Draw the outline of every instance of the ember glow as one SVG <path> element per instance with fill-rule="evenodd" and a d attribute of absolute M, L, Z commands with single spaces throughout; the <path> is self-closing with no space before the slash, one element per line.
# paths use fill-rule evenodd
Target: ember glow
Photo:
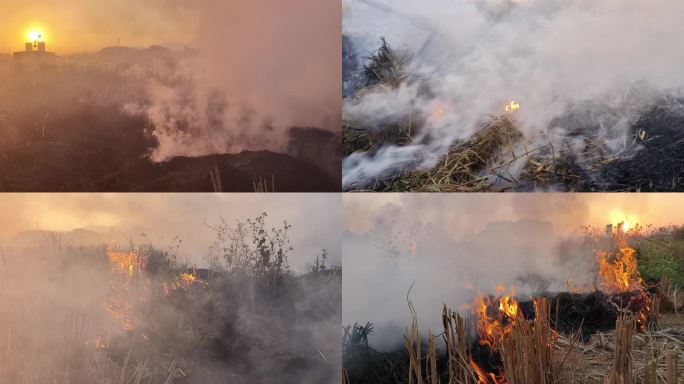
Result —
<path fill-rule="evenodd" d="M 515 101 L 511 101 L 510 103 L 505 106 L 505 111 L 511 113 L 509 112 L 514 112 L 519 110 L 520 108 L 520 104 Z"/>

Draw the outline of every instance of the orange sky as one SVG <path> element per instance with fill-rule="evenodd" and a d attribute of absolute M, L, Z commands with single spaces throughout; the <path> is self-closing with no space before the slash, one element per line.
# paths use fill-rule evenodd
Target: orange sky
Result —
<path fill-rule="evenodd" d="M 189 43 L 194 40 L 198 17 L 183 4 L 190 4 L 184 0 L 115 0 L 104 2 L 89 0 L 34 1 L 12 0 L 1 0 L 0 5 L 0 52 L 5 52 L 22 50 L 31 29 L 39 29 L 44 35 L 49 50 L 64 54 L 94 50 L 113 45 L 120 39 L 122 45 L 133 46 L 146 46 L 154 44 L 172 42 Z"/>
<path fill-rule="evenodd" d="M 583 225 L 601 226 L 626 220 L 644 225 L 665 226 L 673 224 L 684 225 L 684 195 L 672 193 L 643 194 L 637 193 L 519 193 L 516 194 L 343 194 L 343 219 L 345 228 L 356 233 L 371 230 L 380 218 L 389 216 L 396 217 L 397 221 L 409 222 L 415 219 L 426 223 L 430 223 L 438 228 L 446 228 L 457 237 L 480 231 L 489 223 L 495 221 L 512 221 L 526 219 L 536 219 L 552 222 L 556 231 L 565 234 L 578 233 Z"/>

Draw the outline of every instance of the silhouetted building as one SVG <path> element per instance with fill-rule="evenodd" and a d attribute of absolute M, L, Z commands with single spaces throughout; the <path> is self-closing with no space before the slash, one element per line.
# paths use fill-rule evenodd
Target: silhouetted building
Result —
<path fill-rule="evenodd" d="M 39 68 L 46 65 L 53 65 L 57 63 L 58 56 L 53 52 L 48 52 L 46 49 L 46 42 L 34 42 L 36 43 L 27 42 L 25 45 L 25 50 L 14 53 L 15 64 L 23 69 Z"/>

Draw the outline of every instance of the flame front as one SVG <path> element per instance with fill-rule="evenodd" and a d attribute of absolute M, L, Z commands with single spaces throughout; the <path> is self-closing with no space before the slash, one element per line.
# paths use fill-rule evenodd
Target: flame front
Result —
<path fill-rule="evenodd" d="M 113 294 L 109 301 L 104 304 L 104 308 L 109 312 L 113 319 L 121 325 L 122 329 L 129 331 L 135 328 L 133 319 L 134 309 L 134 304 L 138 301 L 144 300 L 142 292 L 136 292 L 136 289 L 131 286 L 133 278 L 136 273 L 140 272 L 143 266 L 143 260 L 136 251 L 121 252 L 115 251 L 110 248 L 106 252 L 111 263 L 114 274 L 112 284 L 112 288 Z M 143 288 L 137 287 L 139 291 Z"/>
<path fill-rule="evenodd" d="M 623 223 L 619 223 L 616 230 L 612 234 L 614 245 L 614 249 L 610 251 L 596 250 L 596 257 L 599 268 L 599 282 L 601 290 L 608 293 L 619 293 L 643 290 L 644 286 L 643 280 L 637 267 L 636 251 L 628 245 L 626 233 Z"/>
<path fill-rule="evenodd" d="M 638 269 L 636 255 L 636 251 L 627 243 L 627 229 L 624 222 L 620 222 L 611 234 L 613 245 L 613 249 L 609 251 L 601 250 L 596 250 L 596 258 L 599 268 L 598 275 L 599 279 L 598 284 L 600 289 L 607 293 L 616 294 L 632 292 L 639 294 L 633 297 L 628 304 L 628 308 L 637 312 L 637 322 L 640 328 L 645 329 L 650 310 L 651 299 L 647 292 L 643 279 Z"/>
<path fill-rule="evenodd" d="M 519 304 L 515 297 L 515 290 L 513 286 L 506 295 L 506 289 L 504 285 L 499 285 L 496 290 L 502 294 L 499 298 L 489 296 L 487 297 L 480 295 L 476 297 L 475 306 L 475 312 L 477 316 L 477 330 L 480 344 L 487 345 L 493 350 L 497 350 L 497 346 L 498 342 L 511 332 L 514 324 L 522 315 L 520 311 Z"/>
<path fill-rule="evenodd" d="M 123 252 L 118 252 L 108 249 L 107 254 L 109 259 L 113 265 L 114 270 L 128 276 L 126 277 L 130 280 L 135 272 L 140 269 L 142 260 L 138 256 L 135 251 Z"/>

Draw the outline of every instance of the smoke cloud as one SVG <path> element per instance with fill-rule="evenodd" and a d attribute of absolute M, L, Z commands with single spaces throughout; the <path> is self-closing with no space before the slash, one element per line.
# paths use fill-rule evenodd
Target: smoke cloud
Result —
<path fill-rule="evenodd" d="M 546 140 L 556 144 L 568 139 L 568 131 L 578 127 L 557 118 L 573 113 L 580 114 L 584 126 L 598 126 L 598 135 L 608 150 L 619 154 L 629 141 L 629 126 L 639 114 L 662 98 L 683 96 L 684 76 L 679 69 L 684 53 L 676 40 L 684 31 L 679 15 L 684 11 L 684 3 L 666 0 L 647 1 L 637 0 L 560 1 L 488 0 L 463 1 L 431 0 L 418 4 L 408 0 L 390 2 L 381 0 L 344 0 L 343 33 L 352 39 L 361 56 L 370 56 L 383 36 L 397 50 L 406 54 L 409 59 L 404 69 L 411 79 L 396 88 L 380 87 L 348 100 L 343 107 L 343 118 L 353 121 L 363 121 L 373 126 L 408 111 L 417 111 L 428 118 L 424 129 L 406 146 L 388 146 L 371 155 L 354 153 L 343 161 L 343 184 L 347 185 L 408 164 L 421 155 L 421 167 L 432 167 L 453 141 L 468 138 L 492 116 L 504 114 L 504 105 L 514 99 L 522 107 L 513 117 L 529 141 L 544 134 Z M 434 117 L 435 103 L 441 104 L 442 114 Z"/>
<path fill-rule="evenodd" d="M 285 152 L 289 138 L 288 130 L 293 127 L 314 127 L 329 130 L 339 130 L 341 54 L 339 5 L 334 1 L 305 0 L 301 1 L 220 1 L 210 0 L 192 8 L 199 21 L 199 30 L 193 47 L 198 49 L 196 55 L 183 74 L 190 81 L 170 84 L 151 83 L 148 89 L 151 105 L 147 107 L 146 113 L 153 126 L 152 134 L 160 143 L 152 154 L 152 160 L 163 161 L 175 156 L 194 156 L 218 153 L 235 153 L 244 150 L 267 150 Z"/>
<path fill-rule="evenodd" d="M 330 267 L 339 263 L 339 214 L 328 208 L 339 205 L 338 197 L 330 195 L 306 195 L 306 205 L 293 195 L 181 195 L 43 194 L 31 195 L 9 194 L 1 201 L 3 231 L 0 241 L 0 318 L 2 349 L 0 353 L 0 381 L 33 383 L 58 382 L 100 383 L 145 381 L 153 384 L 175 381 L 194 383 L 255 382 L 316 383 L 341 381 L 341 341 L 339 336 L 341 309 L 341 269 Z M 236 229 L 235 220 L 253 217 L 268 210 L 265 229 L 274 238 L 283 239 L 269 228 L 282 228 L 283 219 L 291 223 L 289 261 L 302 267 L 292 272 L 274 268 L 276 251 L 259 252 L 249 232 L 231 249 L 225 239 L 212 269 L 194 269 L 183 260 L 203 260 L 217 235 L 202 222 L 217 223 L 222 216 L 231 229 Z M 303 269 L 304 261 L 312 261 L 308 251 L 322 246 L 330 250 L 326 269 Z M 228 262 L 247 255 L 259 257 L 259 265 L 270 265 L 269 269 Z M 178 250 L 163 243 L 175 234 L 185 241 Z M 130 241 L 143 230 L 155 241 L 151 244 Z M 23 232 L 33 222 L 54 232 Z M 320 220 L 309 209 L 321 212 Z M 305 220 L 301 210 L 305 205 L 307 212 Z"/>

